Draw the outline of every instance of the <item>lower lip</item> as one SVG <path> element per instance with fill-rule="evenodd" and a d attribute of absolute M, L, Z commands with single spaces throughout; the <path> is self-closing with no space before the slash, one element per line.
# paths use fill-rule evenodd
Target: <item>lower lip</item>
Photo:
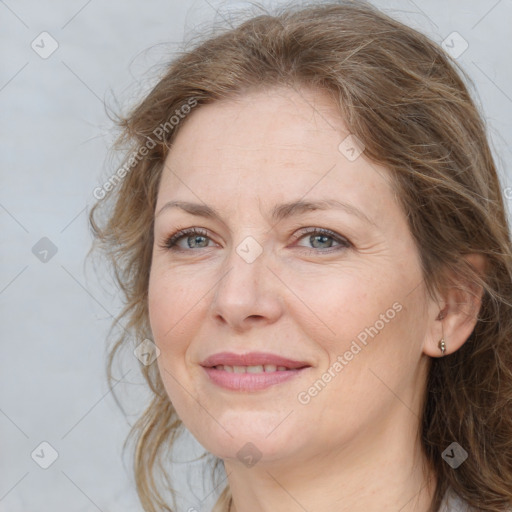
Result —
<path fill-rule="evenodd" d="M 265 372 L 255 373 L 237 373 L 224 371 L 209 367 L 202 367 L 213 382 L 223 388 L 235 391 L 255 391 L 264 389 L 287 381 L 297 376 L 308 368 L 286 370 L 286 371 Z"/>

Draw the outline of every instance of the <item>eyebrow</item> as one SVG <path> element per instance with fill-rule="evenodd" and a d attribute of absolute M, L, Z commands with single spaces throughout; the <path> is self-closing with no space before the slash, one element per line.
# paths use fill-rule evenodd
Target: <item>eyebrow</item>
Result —
<path fill-rule="evenodd" d="M 284 219 L 297 215 L 303 214 L 311 211 L 320 210 L 336 209 L 344 211 L 377 228 L 376 223 L 372 220 L 363 212 L 351 204 L 334 199 L 326 199 L 317 201 L 307 201 L 297 200 L 275 206 L 271 212 L 271 217 L 273 221 L 278 222 Z M 173 208 L 178 208 L 192 215 L 219 220 L 221 220 L 221 216 L 217 210 L 205 204 L 194 203 L 183 201 L 170 201 L 165 204 L 154 217 L 159 215 L 165 210 Z"/>

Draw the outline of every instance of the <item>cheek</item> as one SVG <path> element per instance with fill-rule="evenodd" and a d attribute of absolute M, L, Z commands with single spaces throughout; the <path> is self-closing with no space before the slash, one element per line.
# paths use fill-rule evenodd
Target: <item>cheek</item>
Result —
<path fill-rule="evenodd" d="M 204 311 L 209 291 L 212 286 L 206 275 L 200 277 L 196 270 L 184 268 L 176 269 L 157 261 L 152 268 L 149 281 L 148 296 L 149 318 L 154 341 L 162 353 L 160 359 L 168 367 L 177 371 L 178 367 L 183 365 L 185 354 L 190 344 L 204 323 Z"/>
<path fill-rule="evenodd" d="M 148 291 L 148 303 L 149 319 L 152 332 L 155 339 L 155 343 L 158 345 L 165 331 L 166 318 L 167 316 L 166 312 L 172 314 L 173 308 L 172 306 L 173 302 L 172 298 L 168 293 L 159 274 L 152 269 L 150 275 Z M 166 327 L 169 329 L 171 324 Z"/>
<path fill-rule="evenodd" d="M 187 319 L 187 302 L 184 298 L 184 292 L 179 283 L 171 277 L 170 273 L 162 272 L 157 269 L 151 272 L 148 293 L 148 303 L 150 324 L 155 343 L 160 349 L 164 356 L 170 351 L 174 352 L 180 350 L 180 344 L 175 342 L 179 340 L 179 333 Z"/>
<path fill-rule="evenodd" d="M 412 293 L 412 283 L 419 283 L 411 269 L 400 269 L 390 265 L 386 271 L 371 265 L 365 268 L 346 267 L 338 275 L 332 271 L 327 275 L 304 275 L 295 281 L 297 287 L 293 289 L 307 307 L 297 300 L 297 309 L 291 313 L 305 335 L 317 348 L 321 348 L 324 354 L 321 371 L 329 371 L 337 376 L 343 373 L 345 377 L 333 379 L 335 383 L 330 387 L 333 391 L 340 386 L 345 390 L 356 388 L 371 401 L 373 386 L 381 384 L 367 368 L 372 368 L 388 382 L 399 382 L 414 364 L 420 353 L 422 339 L 421 331 L 424 327 L 421 317 L 421 287 Z M 351 393 L 355 401 L 352 406 L 357 407 L 359 393 Z M 343 370 L 339 370 L 340 356 Z"/>
<path fill-rule="evenodd" d="M 389 274 L 369 266 L 346 264 L 341 268 L 320 268 L 313 272 L 292 272 L 282 269 L 283 281 L 293 283 L 294 300 L 289 303 L 290 313 L 296 321 L 300 322 L 302 328 L 311 339 L 322 340 L 325 349 L 331 352 L 342 350 L 347 344 L 367 327 L 379 319 L 379 315 L 390 309 L 399 295 L 396 280 L 388 278 Z"/>
<path fill-rule="evenodd" d="M 180 386 L 176 383 L 184 382 L 185 356 L 187 348 L 187 339 L 184 335 L 184 330 L 191 314 L 186 315 L 187 307 L 183 300 L 183 294 L 170 276 L 152 270 L 149 283 L 148 296 L 149 319 L 154 343 L 160 349 L 160 354 L 156 361 L 166 392 L 175 408 L 180 408 L 180 404 L 183 399 Z"/>

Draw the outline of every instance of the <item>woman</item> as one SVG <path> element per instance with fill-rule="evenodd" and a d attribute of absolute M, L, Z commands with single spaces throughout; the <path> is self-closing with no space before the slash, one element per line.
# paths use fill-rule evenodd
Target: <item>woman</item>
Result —
<path fill-rule="evenodd" d="M 127 329 L 111 352 L 110 365 L 119 348 L 129 343 L 142 358 L 141 368 L 155 397 L 131 433 L 136 437 L 135 472 L 139 495 L 146 511 L 171 510 L 155 480 L 163 471 L 162 459 L 184 425 L 226 470 L 227 482 L 214 511 L 403 511 L 508 510 L 512 501 L 511 244 L 502 193 L 482 120 L 457 70 L 442 49 L 421 34 L 364 3 L 338 3 L 284 9 L 274 16 L 262 15 L 204 41 L 172 62 L 161 81 L 122 123 L 122 141 L 132 145 L 105 201 L 112 206 L 105 221 L 98 221 L 100 203 L 90 214 L 95 235 L 108 251 L 126 300 Z"/>

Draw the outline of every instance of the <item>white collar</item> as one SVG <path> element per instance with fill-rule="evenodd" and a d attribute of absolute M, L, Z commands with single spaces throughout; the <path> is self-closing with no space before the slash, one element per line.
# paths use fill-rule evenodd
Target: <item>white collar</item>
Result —
<path fill-rule="evenodd" d="M 466 501 L 462 500 L 453 490 L 450 486 L 445 495 L 439 509 L 439 512 L 470 512 L 473 510 Z"/>

